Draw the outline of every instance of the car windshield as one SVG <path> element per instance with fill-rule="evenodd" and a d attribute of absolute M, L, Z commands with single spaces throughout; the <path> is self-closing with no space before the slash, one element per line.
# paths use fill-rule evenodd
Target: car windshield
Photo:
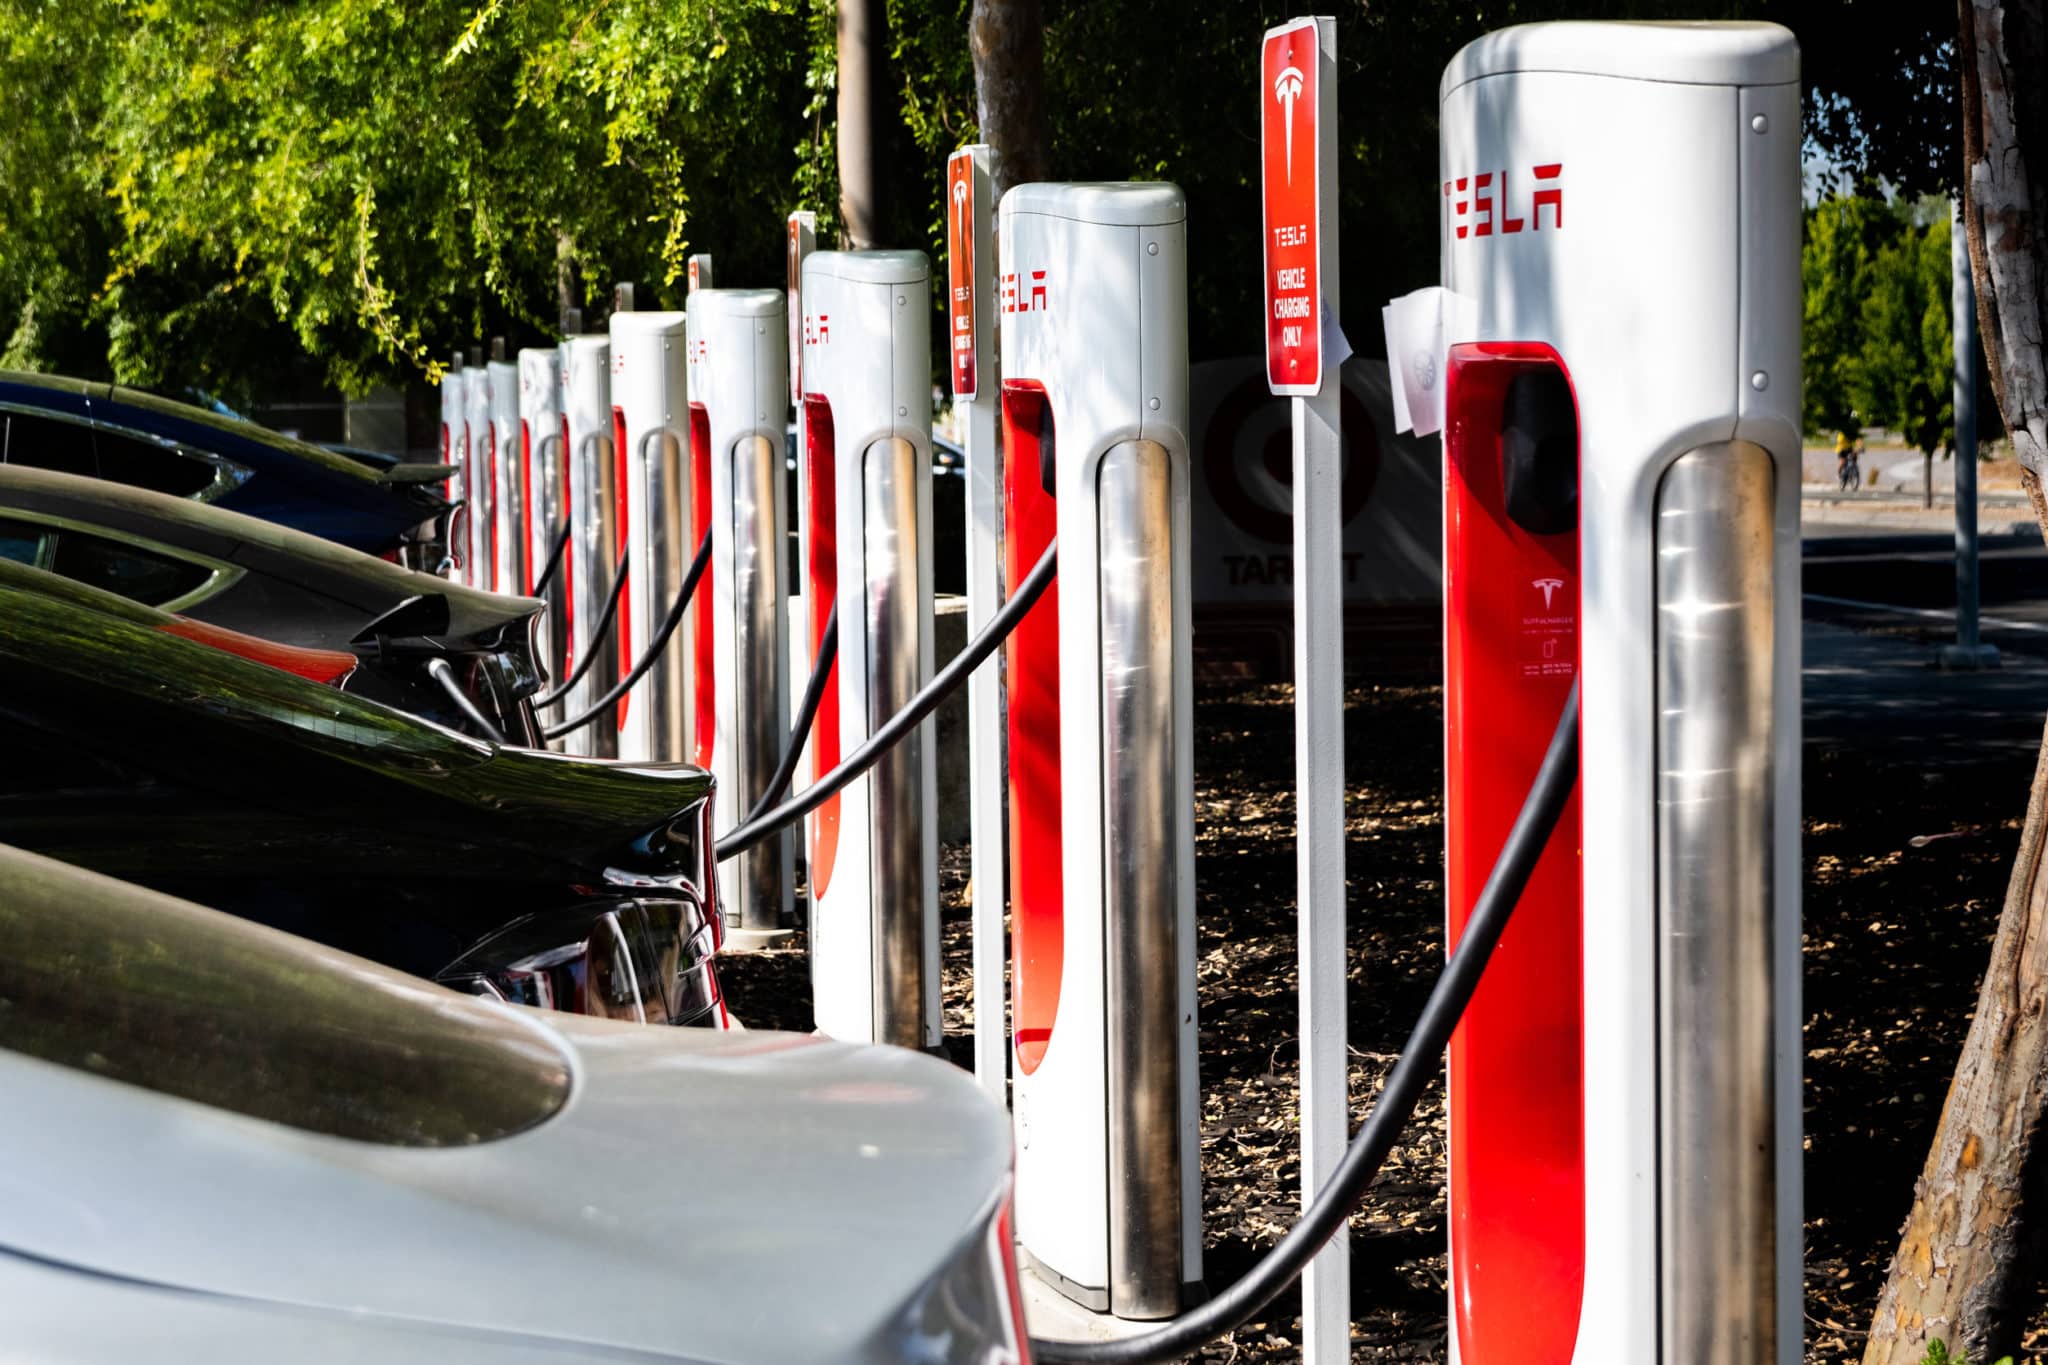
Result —
<path fill-rule="evenodd" d="M 506 1007 L 475 1000 L 291 936 L 16 850 L 0 851 L 0 1047 L 105 1078 L 319 1134 L 391 1145 L 433 1147 L 469 1145 L 509 1136 L 544 1121 L 565 1103 L 571 1086 L 569 1062 L 541 1031 Z"/>

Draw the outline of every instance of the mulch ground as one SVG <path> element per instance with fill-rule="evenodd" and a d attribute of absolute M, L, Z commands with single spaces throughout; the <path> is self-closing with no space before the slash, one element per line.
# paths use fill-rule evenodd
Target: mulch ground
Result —
<path fill-rule="evenodd" d="M 2030 759 L 1930 773 L 1874 733 L 1868 745 L 1808 748 L 1805 790 L 1807 1357 L 1814 1362 L 1856 1359 L 1974 1003 L 2030 778 Z M 1207 1274 L 1212 1287 L 1232 1282 L 1287 1229 L 1298 1205 L 1291 689 L 1284 685 L 1206 686 L 1196 705 L 1202 1132 Z M 1362 686 L 1349 690 L 1346 722 L 1349 1028 L 1353 1121 L 1368 1111 L 1442 962 L 1441 694 L 1433 685 Z M 1443 1361 L 1446 1329 L 1443 1101 L 1440 1083 L 1430 1091 L 1352 1228 L 1353 1360 Z M 808 963 L 801 950 L 728 960 L 724 972 L 735 1010 L 754 1027 L 809 1027 Z M 948 848 L 942 858 L 946 1023 L 955 1061 L 970 1065 L 969 939 L 965 848 Z M 1291 1293 L 1201 1359 L 1220 1362 L 1293 1359 L 1299 1353 L 1298 1299 Z M 2026 1344 L 2048 1347 L 2048 1302 Z"/>

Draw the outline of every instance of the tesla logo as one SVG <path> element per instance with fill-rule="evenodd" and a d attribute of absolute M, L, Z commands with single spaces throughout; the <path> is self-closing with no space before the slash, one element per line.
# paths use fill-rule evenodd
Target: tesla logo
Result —
<path fill-rule="evenodd" d="M 1450 201 L 1451 220 L 1457 239 L 1519 233 L 1525 229 L 1539 231 L 1545 209 L 1550 211 L 1553 229 L 1562 229 L 1561 163 L 1534 164 L 1530 173 L 1535 181 L 1542 182 L 1530 195 L 1526 217 L 1509 217 L 1513 205 L 1507 169 L 1464 176 L 1444 182 L 1444 197 Z"/>
<path fill-rule="evenodd" d="M 803 326 L 803 345 L 822 345 L 829 344 L 829 314 L 805 314 Z"/>
<path fill-rule="evenodd" d="M 1532 580 L 1532 585 L 1543 594 L 1544 606 L 1546 611 L 1552 607 L 1554 593 L 1564 586 L 1563 580 L 1555 578 L 1542 578 Z"/>
<path fill-rule="evenodd" d="M 1027 272 L 1010 272 L 1002 275 L 1000 283 L 1001 310 L 1005 313 L 1018 313 L 1049 310 L 1047 272 L 1043 270 L 1032 270 Z M 1020 285 L 1020 275 L 1025 279 Z"/>
<path fill-rule="evenodd" d="M 612 368 L 614 374 L 623 374 L 625 367 L 625 354 L 623 350 L 614 351 Z"/>
<path fill-rule="evenodd" d="M 1303 73 L 1297 68 L 1289 64 L 1276 79 L 1274 89 L 1275 97 L 1282 107 L 1283 113 L 1286 178 L 1291 185 L 1292 128 L 1295 102 L 1300 96 L 1304 82 Z"/>
<path fill-rule="evenodd" d="M 702 363 L 708 358 L 708 342 L 700 339 L 694 342 L 691 347 L 691 359 L 693 363 Z"/>

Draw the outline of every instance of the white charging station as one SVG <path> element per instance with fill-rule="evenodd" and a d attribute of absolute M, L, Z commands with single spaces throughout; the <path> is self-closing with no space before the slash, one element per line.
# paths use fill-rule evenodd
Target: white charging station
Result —
<path fill-rule="evenodd" d="M 1185 198 L 1171 184 L 1030 185 L 1010 189 L 999 208 L 1006 580 L 1012 593 L 1057 531 L 1058 581 L 1012 635 L 1007 666 L 1017 1231 L 1031 1271 L 1083 1307 L 1133 1320 L 1172 1317 L 1201 1276 L 1194 956 Z"/>
<path fill-rule="evenodd" d="M 709 524 L 708 479 L 691 468 L 687 434 L 686 315 L 679 311 L 618 311 L 610 319 L 614 439 L 625 508 L 630 570 L 616 631 L 621 670 L 630 669 L 646 649 L 680 591 L 698 545 Z M 710 698 L 697 696 L 688 662 L 702 630 L 708 654 L 708 614 L 701 606 L 708 583 L 700 583 L 697 596 L 657 660 L 619 702 L 619 757 L 655 761 L 702 761 L 691 743 L 693 732 L 711 738 Z"/>
<path fill-rule="evenodd" d="M 1470 1365 L 1751 1365 L 1802 1359 L 1799 939 L 1800 104 L 1798 51 L 1790 32 L 1770 24 L 1553 24 L 1506 29 L 1473 42 L 1452 60 L 1441 81 L 1442 283 L 1471 322 L 1447 331 L 1445 564 L 1447 899 L 1454 940 L 1526 795 L 1575 676 L 1581 689 L 1581 780 L 1451 1045 L 1449 1118 L 1451 1359 Z"/>
<path fill-rule="evenodd" d="M 566 665 L 571 671 L 587 658 L 591 666 L 563 701 L 566 716 L 581 716 L 619 681 L 618 651 L 610 637 L 596 638 L 596 630 L 621 568 L 624 531 L 610 394 L 610 343 L 607 335 L 568 335 L 560 345 L 562 386 L 561 409 L 567 454 L 571 535 L 563 584 L 568 590 L 570 646 Z M 612 718 L 600 717 L 563 737 L 566 752 L 605 758 L 618 756 L 618 728 Z"/>
<path fill-rule="evenodd" d="M 787 744 L 790 687 L 785 434 L 788 408 L 785 302 L 783 291 L 716 289 L 703 282 L 687 296 L 691 466 L 709 469 L 713 553 L 709 581 L 698 588 L 714 638 L 710 663 L 693 650 L 696 695 L 713 698 L 714 726 L 708 737 L 717 825 L 728 830 L 742 824 L 771 781 Z M 793 919 L 792 836 L 782 832 L 724 866 L 720 880 L 727 928 L 748 934 L 781 932 Z M 709 257 L 691 257 L 708 275 Z"/>
<path fill-rule="evenodd" d="M 491 588 L 491 536 L 493 511 L 491 469 L 491 407 L 487 372 L 480 348 L 471 347 L 469 364 L 463 372 L 465 387 L 463 412 L 467 454 L 465 467 L 468 555 L 463 581 L 469 586 L 482 589 Z"/>
<path fill-rule="evenodd" d="M 519 377 L 517 365 L 505 359 L 504 339 L 495 337 L 487 370 L 491 452 L 490 481 L 492 559 L 489 585 L 493 592 L 523 594 L 525 566 L 524 541 L 525 514 L 522 481 L 522 451 L 519 399 Z"/>
<path fill-rule="evenodd" d="M 466 391 L 462 352 L 458 348 L 454 353 L 452 366 L 444 372 L 439 385 L 441 462 L 457 471 L 444 485 L 443 494 L 447 501 L 459 509 L 463 508 L 467 492 L 467 437 L 464 425 L 464 402 Z M 445 576 L 462 582 L 466 562 L 468 513 L 464 510 L 452 517 L 448 525 L 448 568 Z"/>
<path fill-rule="evenodd" d="M 816 251 L 803 258 L 801 283 L 804 450 L 799 460 L 810 651 L 813 655 L 835 599 L 839 608 L 836 680 L 824 698 L 811 742 L 815 773 L 823 774 L 905 704 L 931 676 L 933 665 L 931 527 L 930 266 L 923 253 L 911 251 Z M 929 721 L 809 817 L 810 943 L 817 1026 L 835 1038 L 936 1048 L 941 1036 L 938 969 L 935 754 Z"/>
<path fill-rule="evenodd" d="M 567 645 L 567 598 L 561 587 L 567 548 L 552 570 L 552 582 L 540 583 L 539 576 L 548 569 L 552 550 L 568 525 L 567 476 L 562 417 L 560 360 L 557 347 L 522 349 L 518 354 L 522 500 L 524 516 L 524 577 L 520 591 L 527 595 L 544 595 L 549 607 L 542 618 L 541 656 L 551 677 L 562 677 Z M 557 708 L 549 708 L 549 720 L 555 719 Z"/>

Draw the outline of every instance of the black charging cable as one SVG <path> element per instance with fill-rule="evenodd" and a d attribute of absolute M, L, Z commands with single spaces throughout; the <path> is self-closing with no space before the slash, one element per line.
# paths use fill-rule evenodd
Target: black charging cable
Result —
<path fill-rule="evenodd" d="M 814 665 L 786 747 L 775 772 L 746 818 L 751 821 L 766 813 L 788 788 L 820 707 L 829 675 L 836 660 L 837 638 L 837 604 L 835 600 L 820 640 Z"/>
<path fill-rule="evenodd" d="M 461 687 L 446 659 L 436 656 L 426 662 L 425 669 L 468 721 L 482 733 L 484 737 L 501 746 L 507 743 L 505 736 L 474 704 Z"/>
<path fill-rule="evenodd" d="M 543 731 L 547 739 L 559 738 L 587 724 L 609 708 L 641 679 L 661 654 L 682 618 L 698 584 L 708 567 L 711 550 L 711 534 L 707 531 L 701 540 L 676 599 L 644 653 L 629 672 L 582 714 Z"/>
<path fill-rule="evenodd" d="M 570 537 L 570 529 L 565 527 L 555 541 L 552 549 L 546 559 L 542 569 L 535 579 L 531 595 L 538 596 L 544 593 L 561 561 Z"/>
<path fill-rule="evenodd" d="M 768 811 L 754 815 L 716 840 L 715 857 L 724 862 L 758 845 L 777 830 L 812 811 L 865 772 L 936 709 L 968 676 L 998 648 L 1035 604 L 1056 576 L 1056 538 L 1011 597 L 962 651 L 937 672 L 905 706 L 881 724 L 868 739 L 832 769 L 795 796 Z"/>
<path fill-rule="evenodd" d="M 1535 779 L 1471 913 L 1374 1108 L 1357 1133 L 1328 1184 L 1279 1243 L 1244 1276 L 1207 1303 L 1151 1331 L 1118 1341 L 1072 1342 L 1031 1339 L 1033 1360 L 1061 1365 L 1143 1365 L 1180 1359 L 1246 1322 L 1294 1282 L 1317 1253 L 1356 1210 L 1423 1093 L 1437 1074 L 1441 1057 L 1567 803 L 1578 776 L 1579 689 L 1575 681 Z"/>
<path fill-rule="evenodd" d="M 614 617 L 628 576 L 629 563 L 626 544 L 621 543 L 613 584 L 591 632 L 584 654 L 569 677 L 560 686 L 535 698 L 534 706 L 543 707 L 562 698 L 582 681 L 600 653 Z"/>

